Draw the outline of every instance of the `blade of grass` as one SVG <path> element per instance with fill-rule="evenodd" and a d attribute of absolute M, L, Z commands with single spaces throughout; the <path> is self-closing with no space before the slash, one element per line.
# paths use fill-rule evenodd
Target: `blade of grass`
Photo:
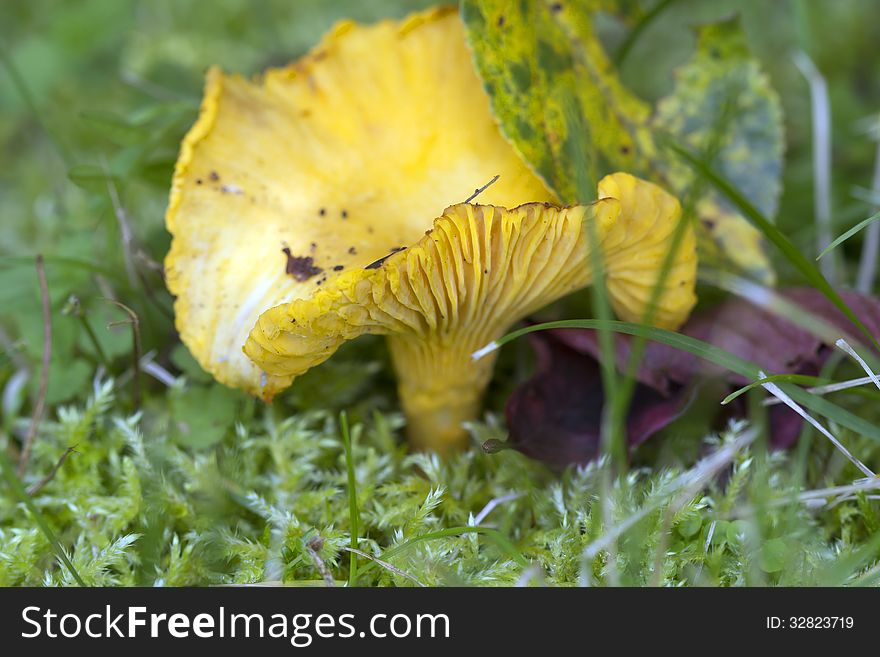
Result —
<path fill-rule="evenodd" d="M 356 480 L 354 466 L 352 444 L 348 421 L 347 413 L 342 411 L 339 417 L 340 427 L 343 443 L 346 463 L 348 486 L 350 535 L 350 561 L 348 585 L 352 587 L 356 585 L 357 575 L 357 560 L 359 525 L 359 514 L 357 500 Z"/>
<path fill-rule="evenodd" d="M 612 464 L 619 468 L 625 468 L 625 443 L 621 424 L 615 422 L 615 398 L 618 388 L 617 372 L 615 365 L 615 348 L 613 334 L 601 328 L 598 332 L 598 339 L 601 352 L 600 369 L 606 400 L 602 410 L 601 445 L 603 452 L 610 454 Z M 599 319 L 610 320 L 613 316 L 607 289 L 605 265 L 598 234 L 594 221 L 587 220 L 583 225 L 588 252 L 588 257 L 592 275 L 592 282 L 590 289 L 593 311 Z M 595 199 L 595 182 L 590 170 L 590 155 L 585 151 L 586 146 L 580 146 L 571 153 L 571 165 L 575 180 L 575 186 L 579 202 L 588 203 Z M 565 106 L 566 120 L 569 125 L 578 126 L 582 120 L 573 99 L 569 98 Z"/>
<path fill-rule="evenodd" d="M 516 330 L 489 344 L 474 353 L 471 358 L 477 359 L 522 336 L 535 331 L 559 328 L 576 328 L 597 329 L 603 323 L 611 330 L 629 335 L 638 336 L 661 343 L 692 354 L 751 380 L 762 378 L 760 366 L 698 339 L 663 329 L 643 325 L 617 321 L 602 322 L 601 320 L 587 319 L 550 322 L 526 327 Z M 813 411 L 873 440 L 880 441 L 880 428 L 833 403 L 791 384 L 782 384 L 781 388 L 791 397 L 799 403 Z"/>
<path fill-rule="evenodd" d="M 816 260 L 819 260 L 831 251 L 865 228 L 880 220 L 880 212 L 878 212 L 861 222 L 844 233 L 835 239 L 817 256 Z"/>
<path fill-rule="evenodd" d="M 616 368 L 614 335 L 609 331 L 599 328 L 598 337 L 601 354 L 600 370 L 605 398 L 601 411 L 600 438 L 600 453 L 609 455 L 601 474 L 601 497 L 599 510 L 603 518 L 610 518 L 613 511 L 614 502 L 613 497 L 612 470 L 616 471 L 622 481 L 627 481 L 624 475 L 627 465 L 626 440 L 623 417 L 617 410 L 623 404 L 618 395 L 621 389 Z M 583 228 L 585 234 L 592 277 L 590 289 L 593 311 L 600 319 L 609 320 L 613 317 L 607 286 L 605 264 L 597 229 L 594 221 L 587 220 Z M 586 150 L 586 143 L 582 139 L 571 155 L 571 166 L 574 172 L 578 201 L 584 203 L 594 199 L 596 186 L 594 173 L 590 165 L 596 161 Z M 619 584 L 617 565 L 617 544 L 609 548 L 608 579 L 612 587 Z M 568 126 L 579 126 L 583 120 L 573 99 L 569 98 L 565 107 Z"/>
<path fill-rule="evenodd" d="M 831 111 L 826 80 L 804 50 L 794 53 L 793 61 L 808 83 L 810 92 L 812 132 L 814 209 L 817 241 L 820 249 L 831 241 Z M 838 262 L 833 259 L 820 263 L 821 270 L 826 279 L 838 284 Z"/>
<path fill-rule="evenodd" d="M 729 182 L 683 147 L 667 139 L 667 146 L 680 156 L 695 172 L 705 177 L 722 193 L 764 234 L 766 238 L 778 248 L 794 267 L 817 289 L 836 305 L 870 341 L 873 346 L 880 351 L 880 344 L 863 323 L 853 312 L 813 263 L 777 228 Z"/>
<path fill-rule="evenodd" d="M 864 240 L 857 277 L 856 288 L 859 292 L 868 293 L 873 289 L 876 271 L 878 252 L 880 248 L 880 224 L 874 224 L 869 227 Z M 872 182 L 872 190 L 875 195 L 880 193 L 880 135 L 876 135 L 877 143 L 874 172 Z M 875 129 L 880 127 L 880 120 L 878 120 Z"/>
<path fill-rule="evenodd" d="M 6 481 L 14 496 L 27 508 L 41 532 L 43 533 L 60 562 L 65 566 L 77 584 L 83 587 L 87 586 L 73 565 L 57 538 L 25 489 L 20 480 L 16 475 L 15 471 L 4 450 L 0 449 L 0 468 Z"/>
<path fill-rule="evenodd" d="M 705 193 L 706 181 L 698 177 L 688 188 L 681 200 L 681 210 L 668 249 L 664 255 L 660 270 L 653 285 L 647 305 L 641 318 L 641 324 L 654 325 L 656 314 L 672 268 L 683 244 L 688 228 L 697 223 L 696 203 Z M 626 419 L 636 389 L 637 375 L 647 344 L 645 338 L 637 337 L 631 343 L 630 355 L 622 377 L 622 384 L 613 401 L 612 411 L 616 422 L 622 427 L 626 425 Z M 729 127 L 736 113 L 736 103 L 731 89 L 728 91 L 720 106 L 702 150 L 701 157 L 705 162 L 713 162 L 719 153 L 729 132 Z"/>
<path fill-rule="evenodd" d="M 818 386 L 828 384 L 827 380 L 812 376 L 791 374 L 781 374 L 768 376 L 742 387 L 730 394 L 721 401 L 721 405 L 726 405 L 733 401 L 737 398 L 753 389 L 763 386 L 764 383 L 785 382 L 801 385 L 805 385 Z"/>

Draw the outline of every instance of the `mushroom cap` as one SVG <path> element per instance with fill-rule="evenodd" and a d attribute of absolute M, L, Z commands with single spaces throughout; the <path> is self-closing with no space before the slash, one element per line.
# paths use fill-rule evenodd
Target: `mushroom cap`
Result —
<path fill-rule="evenodd" d="M 310 297 L 327 287 L 344 288 L 351 275 L 395 249 L 416 243 L 439 208 L 468 197 L 474 189 L 500 173 L 500 179 L 481 194 L 481 201 L 512 206 L 531 201 L 548 201 L 554 198 L 500 134 L 466 46 L 462 26 L 454 9 L 443 8 L 369 26 L 339 22 L 312 52 L 288 67 L 270 70 L 254 82 L 210 69 L 198 120 L 185 137 L 175 170 L 166 222 L 173 239 L 165 264 L 168 289 L 175 295 L 176 326 L 183 340 L 200 364 L 222 383 L 265 395 L 262 370 L 242 353 L 242 348 L 259 315 L 271 307 Z"/>

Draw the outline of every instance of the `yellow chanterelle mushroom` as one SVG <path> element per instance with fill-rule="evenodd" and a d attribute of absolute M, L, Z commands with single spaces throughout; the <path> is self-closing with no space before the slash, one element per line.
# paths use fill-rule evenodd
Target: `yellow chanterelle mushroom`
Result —
<path fill-rule="evenodd" d="M 165 265 L 180 334 L 198 361 L 220 381 L 270 399 L 305 371 L 329 358 L 342 343 L 365 333 L 388 335 L 410 439 L 415 445 L 444 452 L 466 441 L 462 423 L 476 416 L 495 358 L 474 361 L 470 355 L 524 316 L 592 281 L 588 222 L 594 222 L 612 304 L 620 318 L 641 321 L 681 213 L 678 202 L 659 187 L 626 174 L 609 175 L 600 184 L 596 204 L 563 208 L 552 205 L 553 196 L 501 136 L 471 63 L 457 14 L 442 9 L 366 28 L 343 22 L 310 54 L 289 68 L 270 71 L 258 83 L 210 72 L 200 118 L 183 143 L 166 220 L 174 239 Z M 660 326 L 677 328 L 693 307 L 696 260 L 693 232 L 687 227 L 667 277 L 653 320 Z M 501 177 L 479 197 L 481 205 L 458 203 L 431 221 L 439 209 L 464 197 L 497 174 Z"/>

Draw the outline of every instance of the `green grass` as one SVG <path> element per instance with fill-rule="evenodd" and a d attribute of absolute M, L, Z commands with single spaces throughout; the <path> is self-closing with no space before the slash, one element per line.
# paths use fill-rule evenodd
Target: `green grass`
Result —
<path fill-rule="evenodd" d="M 818 419 L 863 465 L 880 470 L 880 420 L 875 389 L 812 393 L 806 387 L 864 375 L 848 357 L 832 359 L 818 377 L 761 376 L 759 366 L 690 338 L 611 320 L 601 285 L 543 312 L 541 318 L 602 329 L 607 352 L 613 330 L 667 342 L 756 381 L 737 392 L 750 402 L 748 418 L 714 421 L 729 390 L 704 390 L 684 417 L 626 458 L 619 448 L 591 465 L 555 472 L 509 449 L 480 449 L 484 443 L 504 447 L 503 401 L 533 365 L 521 331 L 506 339 L 482 420 L 471 424 L 472 449 L 448 460 L 408 452 L 387 353 L 381 340 L 367 337 L 350 344 L 269 406 L 212 382 L 176 338 L 170 297 L 157 270 L 170 243 L 162 219 L 179 140 L 196 115 L 204 68 L 214 63 L 246 74 L 298 56 L 337 18 L 399 16 L 418 3 L 222 0 L 206 13 L 201 3 L 25 0 L 8 3 L 0 31 L 0 323 L 0 585 L 185 585 L 244 584 L 325 585 L 326 571 L 338 586 L 489 585 L 876 585 L 880 574 L 880 503 L 856 466 L 824 436 L 807 426 L 795 450 L 768 453 L 764 385 L 776 385 Z M 833 116 L 833 244 L 844 280 L 855 279 L 862 241 L 877 212 L 856 188 L 870 186 L 876 145 L 858 126 L 880 108 L 880 64 L 880 48 L 867 27 L 880 21 L 876 2 L 849 0 L 832 3 L 751 3 L 743 9 L 747 34 L 784 101 L 788 138 L 782 203 L 775 227 L 699 158 L 686 152 L 703 185 L 719 188 L 780 248 L 773 257 L 782 284 L 809 284 L 836 298 L 815 265 L 810 131 L 808 91 L 793 64 L 775 55 L 781 46 L 805 48 L 828 80 Z M 687 24 L 724 14 L 739 2 L 645 2 L 646 12 L 631 26 L 608 23 L 602 37 L 622 62 L 627 84 L 651 100 L 665 93 L 670 69 L 688 57 Z M 39 393 L 45 329 L 35 255 L 44 254 L 52 335 L 45 409 L 23 477 L 14 472 Z M 618 436 L 633 377 L 604 370 L 612 400 L 607 446 Z M 708 278 L 698 291 L 703 304 L 721 298 L 737 286 Z M 823 318 L 806 318 L 821 331 Z"/>

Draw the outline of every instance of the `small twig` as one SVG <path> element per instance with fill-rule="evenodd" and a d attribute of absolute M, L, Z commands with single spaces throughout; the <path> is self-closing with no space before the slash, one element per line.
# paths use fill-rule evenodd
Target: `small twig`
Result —
<path fill-rule="evenodd" d="M 46 476 L 34 485 L 27 489 L 27 493 L 32 497 L 39 493 L 55 476 L 58 471 L 66 460 L 72 453 L 76 453 L 76 444 L 67 448 L 60 458 Z"/>
<path fill-rule="evenodd" d="M 44 340 L 43 338 L 42 367 L 40 378 L 38 396 L 34 407 L 31 422 L 24 444 L 17 468 L 17 473 L 19 477 L 23 476 L 30 458 L 33 445 L 44 413 L 52 348 L 52 331 L 50 302 L 43 255 L 39 253 L 36 257 L 36 266 L 40 289 L 42 307 Z"/>
<path fill-rule="evenodd" d="M 130 324 L 132 328 L 132 338 L 134 354 L 133 363 L 133 372 L 132 393 L 134 406 L 136 411 L 140 409 L 141 401 L 141 380 L 140 373 L 141 344 L 138 315 L 130 308 L 121 302 L 111 299 L 105 297 L 105 300 L 115 305 L 127 313 L 129 317 L 129 321 L 113 322 L 107 325 L 109 329 L 118 326 L 126 324 Z"/>
<path fill-rule="evenodd" d="M 343 546 L 342 549 L 358 555 L 367 559 L 375 563 L 381 567 L 405 578 L 415 583 L 422 588 L 426 586 L 413 576 L 405 572 L 389 563 L 358 549 L 345 546 Z"/>
<path fill-rule="evenodd" d="M 84 309 L 77 295 L 71 294 L 61 314 L 70 315 L 76 317 L 85 331 L 100 362 L 105 366 L 109 366 L 110 362 L 99 341 L 87 317 Z"/>
<path fill-rule="evenodd" d="M 314 537 L 305 543 L 305 547 L 327 586 L 331 587 L 335 586 L 335 579 L 323 560 L 317 552 L 323 547 L 323 540 L 319 537 Z"/>
<path fill-rule="evenodd" d="M 487 183 L 483 186 L 474 190 L 474 193 L 465 200 L 464 203 L 470 203 L 474 199 L 480 194 L 493 184 L 500 178 L 500 174 L 497 174 Z"/>

